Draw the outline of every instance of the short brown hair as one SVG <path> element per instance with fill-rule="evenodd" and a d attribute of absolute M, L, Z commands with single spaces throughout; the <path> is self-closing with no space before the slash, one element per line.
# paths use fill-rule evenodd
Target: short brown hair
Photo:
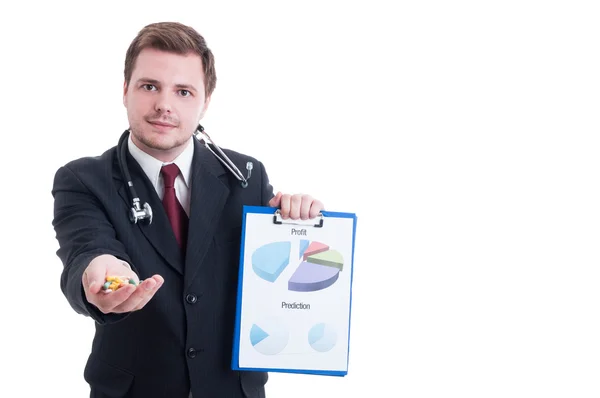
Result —
<path fill-rule="evenodd" d="M 183 55 L 193 51 L 201 57 L 205 79 L 205 95 L 210 97 L 216 86 L 216 75 L 214 61 L 214 57 L 211 51 L 207 46 L 205 40 L 197 31 L 190 27 L 176 22 L 160 22 L 147 25 L 139 31 L 137 35 L 131 43 L 126 53 L 124 73 L 125 81 L 129 85 L 133 70 L 138 56 L 141 51 L 146 48 L 151 48 Z"/>

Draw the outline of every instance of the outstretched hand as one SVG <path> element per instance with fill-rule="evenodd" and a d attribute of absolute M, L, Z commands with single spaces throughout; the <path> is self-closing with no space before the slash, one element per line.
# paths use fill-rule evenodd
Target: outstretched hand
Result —
<path fill-rule="evenodd" d="M 104 314 L 113 313 L 122 313 L 138 310 L 144 307 L 162 285 L 164 281 L 162 277 L 157 275 L 147 279 L 140 283 L 139 278 L 124 262 L 111 255 L 100 255 L 92 260 L 83 274 L 82 281 L 85 294 L 87 301 L 95 306 Z M 102 289 L 107 276 L 127 277 L 134 280 L 137 285 L 127 284 L 115 291 L 107 292 Z"/>
<path fill-rule="evenodd" d="M 312 196 L 305 194 L 296 194 L 292 195 L 279 192 L 269 201 L 269 206 L 272 207 L 279 208 L 282 219 L 290 219 L 295 220 L 299 219 L 306 220 L 316 217 L 324 207 L 322 202 L 313 198 Z"/>

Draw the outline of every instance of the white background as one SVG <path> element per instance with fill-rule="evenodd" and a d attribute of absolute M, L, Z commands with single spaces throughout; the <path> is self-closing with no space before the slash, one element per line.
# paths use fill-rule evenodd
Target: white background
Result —
<path fill-rule="evenodd" d="M 114 144 L 127 124 L 121 100 L 123 60 L 130 41 L 145 23 L 172 19 L 195 26 L 205 37 L 216 56 L 218 84 L 204 124 L 218 144 L 253 155 L 264 161 L 276 190 L 308 193 L 323 200 L 328 210 L 357 212 L 358 220 L 349 375 L 343 378 L 272 374 L 266 389 L 269 398 L 349 396 L 400 397 L 598 397 L 600 393 L 600 269 L 599 107 L 600 103 L 600 14 L 595 1 L 325 1 L 280 2 L 172 1 L 111 2 L 4 2 L 0 13 L 2 137 L 3 157 L 1 206 L 3 214 L 0 364 L 2 393 L 12 397 L 85 397 L 89 393 L 82 375 L 91 344 L 93 323 L 70 309 L 59 288 L 60 268 L 52 226 L 52 180 L 57 167 L 76 157 L 99 154 Z"/>

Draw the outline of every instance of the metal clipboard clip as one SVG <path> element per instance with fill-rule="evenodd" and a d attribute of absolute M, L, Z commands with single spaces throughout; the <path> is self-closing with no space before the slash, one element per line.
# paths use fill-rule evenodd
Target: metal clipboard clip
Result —
<path fill-rule="evenodd" d="M 279 209 L 275 211 L 273 218 L 273 223 L 280 225 L 284 224 L 299 225 L 312 226 L 316 228 L 323 228 L 324 218 L 323 213 L 319 213 L 317 217 L 319 219 L 318 223 L 312 225 L 306 221 L 299 220 L 290 221 L 292 220 L 283 220 L 281 217 L 281 213 Z"/>

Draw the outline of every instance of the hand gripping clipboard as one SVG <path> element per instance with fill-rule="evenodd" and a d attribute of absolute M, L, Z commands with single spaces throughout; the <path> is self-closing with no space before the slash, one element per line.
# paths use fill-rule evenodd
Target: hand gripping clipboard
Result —
<path fill-rule="evenodd" d="M 311 225 L 316 228 L 322 228 L 323 226 L 323 221 L 324 217 L 322 212 L 316 217 L 319 221 L 316 224 L 312 223 L 308 223 L 300 221 L 283 220 L 281 216 L 281 213 L 279 209 L 277 209 L 274 214 L 273 217 L 273 223 L 276 224 L 280 225 L 284 224 L 293 225 Z"/>
<path fill-rule="evenodd" d="M 237 302 L 232 364 L 234 370 L 313 374 L 318 375 L 344 376 L 348 373 L 352 284 L 357 216 L 353 213 L 324 211 L 312 220 L 283 220 L 278 209 L 258 206 L 244 206 L 243 213 L 238 282 Z"/>

